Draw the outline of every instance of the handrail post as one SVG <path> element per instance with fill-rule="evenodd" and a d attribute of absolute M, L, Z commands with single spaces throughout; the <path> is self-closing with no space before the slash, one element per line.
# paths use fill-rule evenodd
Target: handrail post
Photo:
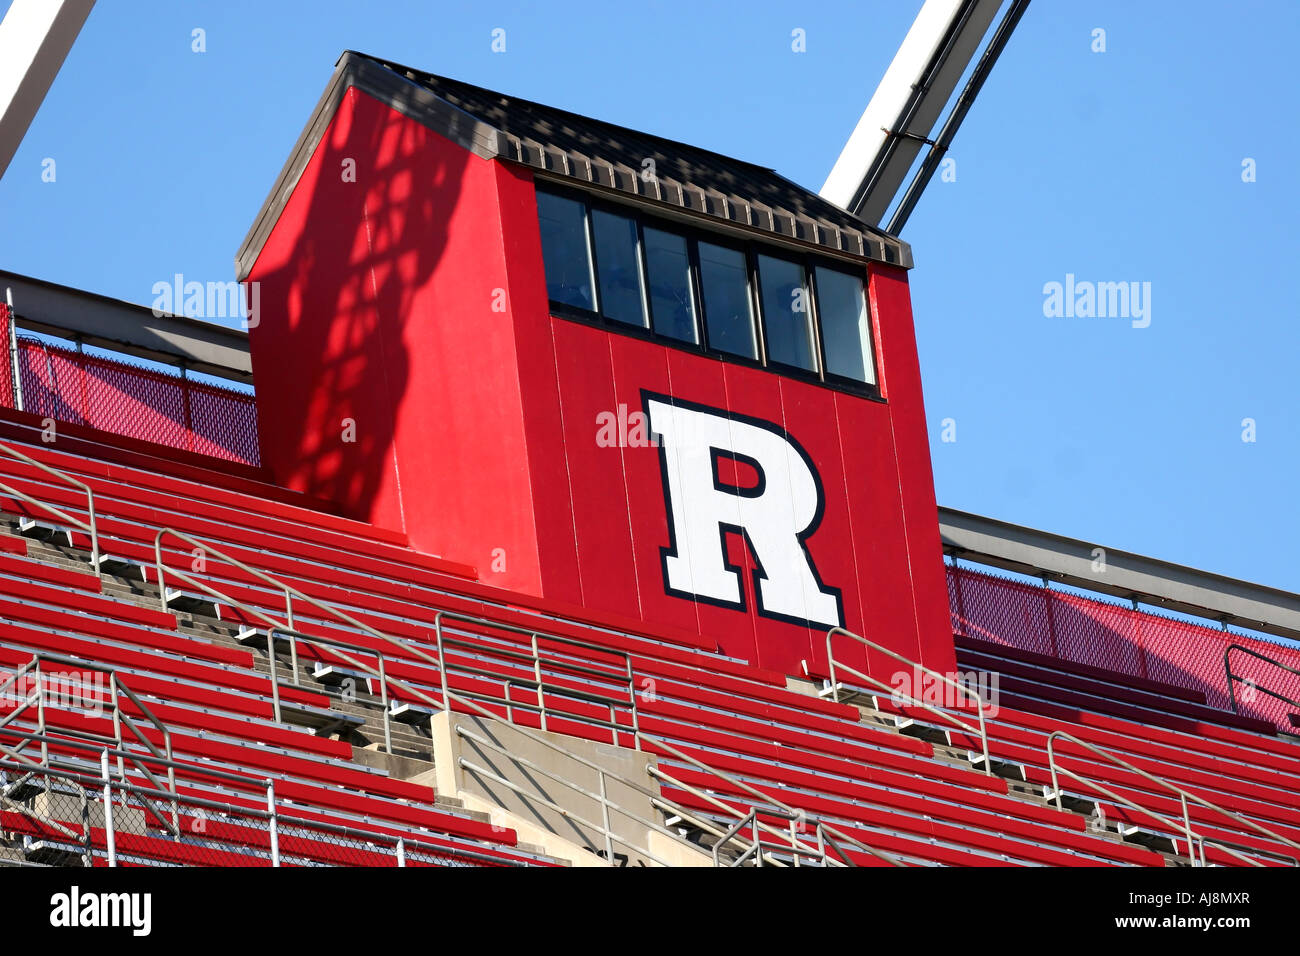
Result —
<path fill-rule="evenodd" d="M 1224 662 L 1227 686 L 1229 691 L 1231 707 L 1234 714 L 1239 714 L 1238 705 L 1235 692 L 1234 676 L 1232 672 L 1229 658 L 1233 645 L 1230 645 L 1224 649 Z"/>
<path fill-rule="evenodd" d="M 1189 862 L 1194 868 L 1197 864 L 1196 852 L 1193 840 L 1193 833 L 1190 821 L 1190 816 L 1186 794 L 1180 792 L 1180 799 L 1184 824 L 1184 828 L 1187 840 L 1187 850 Z"/>
<path fill-rule="evenodd" d="M 836 629 L 828 630 L 826 643 L 827 651 L 829 680 L 834 702 L 839 704 L 839 689 L 838 682 L 836 678 L 834 657 L 832 647 L 832 639 Z"/>
<path fill-rule="evenodd" d="M 634 749 L 641 750 L 638 702 L 638 697 L 630 653 L 624 657 L 628 676 L 629 686 Z"/>
<path fill-rule="evenodd" d="M 101 754 L 101 775 L 103 782 L 104 827 L 106 836 L 106 843 L 107 865 L 111 868 L 116 867 L 116 854 L 111 781 L 109 767 L 109 755 L 107 747 Z"/>
<path fill-rule="evenodd" d="M 383 654 L 376 654 L 378 664 L 381 698 L 381 706 L 383 710 L 383 723 L 386 753 L 393 754 L 390 724 L 390 712 L 385 665 Z"/>
<path fill-rule="evenodd" d="M 288 640 L 290 651 L 290 660 L 292 672 L 292 681 L 295 686 L 301 686 L 299 674 L 300 668 L 300 664 L 296 637 L 290 636 Z"/>
<path fill-rule="evenodd" d="M 273 626 L 268 629 L 268 658 L 274 719 L 278 723 L 282 723 L 281 705 L 276 668 L 276 658 L 275 643 L 278 632 L 277 627 Z"/>
<path fill-rule="evenodd" d="M 548 727 L 545 700 L 545 691 L 541 673 L 540 652 L 536 632 L 531 633 L 531 645 L 534 661 L 534 672 L 537 685 L 536 691 L 542 731 L 547 731 Z"/>
<path fill-rule="evenodd" d="M 405 843 L 404 838 L 398 838 L 396 846 L 396 866 L 399 868 L 406 868 Z"/>
<path fill-rule="evenodd" d="M 92 563 L 97 577 L 102 579 L 103 572 L 101 566 L 96 516 L 93 497 L 93 493 L 88 490 L 88 517 L 90 528 L 90 532 L 92 556 Z"/>
<path fill-rule="evenodd" d="M 271 867 L 280 867 L 279 839 L 275 800 L 274 782 L 271 778 L 267 778 L 266 783 L 269 837 L 270 841 Z"/>
<path fill-rule="evenodd" d="M 980 733 L 983 751 L 983 757 L 986 775 L 992 775 L 993 771 L 989 749 L 988 737 L 984 713 L 984 706 L 982 696 L 977 695 L 976 702 L 980 728 Z"/>
<path fill-rule="evenodd" d="M 600 799 L 602 810 L 602 820 L 604 831 L 606 851 L 606 858 L 610 866 L 614 866 L 613 843 L 605 772 L 601 770 L 598 775 Z"/>
<path fill-rule="evenodd" d="M 167 587 L 165 581 L 165 571 L 161 545 L 162 537 L 168 532 L 168 528 L 160 528 L 155 538 L 155 568 L 157 576 L 157 583 L 159 590 L 159 596 L 160 606 L 163 611 L 167 611 Z"/>
<path fill-rule="evenodd" d="M 38 718 L 38 732 L 41 736 L 41 743 L 42 765 L 49 767 L 49 751 L 45 710 L 45 698 L 44 675 L 39 656 L 35 660 L 36 691 Z"/>
<path fill-rule="evenodd" d="M 449 692 L 443 635 L 441 621 L 443 614 L 442 610 L 435 613 L 434 626 L 438 658 L 439 672 L 441 683 L 443 706 L 448 713 L 452 711 Z"/>
<path fill-rule="evenodd" d="M 1047 741 L 1047 753 L 1051 778 L 1051 784 L 1057 807 L 1059 809 L 1063 810 L 1061 790 L 1059 783 L 1055 758 L 1054 745 L 1054 741 L 1055 735 L 1049 735 Z"/>
<path fill-rule="evenodd" d="M 113 712 L 113 723 L 114 737 L 118 754 L 117 760 L 118 766 L 118 776 L 125 782 L 124 759 L 121 754 L 125 749 L 122 731 L 117 673 L 113 670 L 110 674 L 110 689 Z"/>

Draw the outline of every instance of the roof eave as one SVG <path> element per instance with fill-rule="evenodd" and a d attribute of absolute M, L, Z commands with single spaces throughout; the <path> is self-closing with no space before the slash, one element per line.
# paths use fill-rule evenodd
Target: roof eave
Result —
<path fill-rule="evenodd" d="M 363 54 L 345 50 L 338 61 L 333 74 L 234 258 L 237 279 L 246 280 L 282 211 L 349 87 L 358 89 L 482 158 L 507 160 L 591 185 L 615 189 L 641 198 L 848 254 L 909 269 L 914 265 L 909 243 L 863 224 L 862 230 L 843 229 L 836 225 L 678 183 L 641 177 L 638 171 L 545 148 L 504 133 L 446 101 L 416 81 Z"/>

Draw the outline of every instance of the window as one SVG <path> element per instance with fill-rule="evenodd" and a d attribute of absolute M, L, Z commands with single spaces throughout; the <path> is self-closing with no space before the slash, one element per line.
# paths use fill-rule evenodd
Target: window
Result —
<path fill-rule="evenodd" d="M 537 190 L 545 279 L 553 315 L 597 323 L 678 347 L 780 370 L 782 374 L 869 395 L 878 394 L 865 271 L 833 256 L 801 255 L 782 243 L 738 240 L 729 233 L 686 226 L 642 214 L 631 205 L 603 201 L 580 190 L 543 187 Z"/>
<path fill-rule="evenodd" d="M 549 298 L 553 301 L 590 310 L 595 310 L 594 285 L 586 232 L 585 206 L 580 202 L 538 191 L 538 204 L 545 272 Z"/>
<path fill-rule="evenodd" d="M 641 327 L 647 326 L 647 319 L 636 222 L 632 219 L 595 209 L 592 213 L 592 228 L 600 293 L 602 314 L 615 321 Z"/>
<path fill-rule="evenodd" d="M 861 277 L 817 265 L 815 272 L 818 311 L 824 344 L 827 375 L 838 376 L 873 385 L 876 381 L 867 306 Z"/>
<path fill-rule="evenodd" d="M 643 231 L 653 327 L 655 332 L 683 342 L 698 343 L 695 319 L 695 311 L 686 238 L 646 226 Z"/>
<path fill-rule="evenodd" d="M 753 311 L 749 293 L 747 260 L 744 252 L 701 241 L 698 245 L 703 308 L 709 346 L 716 350 L 750 359 L 757 359 Z"/>
<path fill-rule="evenodd" d="M 811 299 L 805 277 L 804 268 L 801 264 L 761 254 L 757 256 L 768 357 L 770 361 L 811 371 L 817 371 L 816 348 L 812 330 Z"/>

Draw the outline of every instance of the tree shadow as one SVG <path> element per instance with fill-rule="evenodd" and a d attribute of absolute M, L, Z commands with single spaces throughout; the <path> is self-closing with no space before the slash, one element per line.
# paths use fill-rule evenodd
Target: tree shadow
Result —
<path fill-rule="evenodd" d="M 260 315 L 250 332 L 263 462 L 281 485 L 337 503 L 346 515 L 401 529 L 394 465 L 394 440 L 398 414 L 410 383 L 412 335 L 429 316 L 416 315 L 414 302 L 445 256 L 449 238 L 448 221 L 460 197 L 466 166 L 476 157 L 356 89 L 348 90 L 249 276 L 260 283 Z"/>

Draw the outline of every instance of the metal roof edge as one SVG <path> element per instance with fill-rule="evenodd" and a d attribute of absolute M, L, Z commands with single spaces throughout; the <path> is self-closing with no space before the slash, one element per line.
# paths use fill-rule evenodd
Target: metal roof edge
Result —
<path fill-rule="evenodd" d="M 418 75 L 423 72 L 384 61 L 349 49 L 340 56 L 332 76 L 235 256 L 236 279 L 245 281 L 348 88 L 352 86 L 483 158 L 507 160 L 591 185 L 616 185 L 602 182 L 603 167 L 594 172 L 597 163 L 583 163 L 582 174 L 551 168 L 544 152 L 533 158 L 527 145 L 457 107 L 399 69 Z M 703 213 L 724 222 L 734 221 L 786 238 L 911 270 L 914 265 L 910 244 L 865 222 L 851 232 L 838 225 L 784 210 L 770 210 L 747 199 L 742 209 L 732 202 L 719 202 L 716 213 L 705 198 L 700 209 L 687 185 L 673 182 L 673 188 L 649 197 L 635 186 L 627 191 L 666 205 Z M 746 164 L 811 195 L 817 195 L 771 169 L 716 154 L 719 158 Z M 519 98 L 520 103 L 542 106 Z M 754 209 L 766 215 L 755 217 Z"/>

